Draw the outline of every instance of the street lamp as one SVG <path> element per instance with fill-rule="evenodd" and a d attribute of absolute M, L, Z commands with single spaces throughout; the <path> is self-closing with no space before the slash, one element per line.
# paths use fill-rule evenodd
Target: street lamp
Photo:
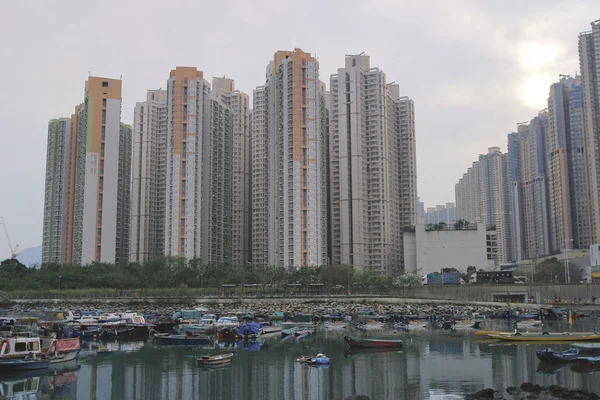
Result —
<path fill-rule="evenodd" d="M 58 283 L 58 291 L 62 290 L 61 289 L 61 280 L 62 276 L 59 276 Z"/>

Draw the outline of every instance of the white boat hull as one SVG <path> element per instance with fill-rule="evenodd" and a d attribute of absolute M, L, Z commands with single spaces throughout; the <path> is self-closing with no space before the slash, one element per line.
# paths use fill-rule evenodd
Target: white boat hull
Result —
<path fill-rule="evenodd" d="M 49 357 L 50 363 L 53 364 L 67 362 L 75 360 L 78 356 L 80 350 L 76 350 L 76 351 L 67 352 L 56 355 L 53 355 Z"/>

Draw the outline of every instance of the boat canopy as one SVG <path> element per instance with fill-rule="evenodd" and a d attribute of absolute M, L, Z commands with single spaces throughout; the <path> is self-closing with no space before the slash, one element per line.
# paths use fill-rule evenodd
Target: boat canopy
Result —
<path fill-rule="evenodd" d="M 200 319 L 202 316 L 203 312 L 199 310 L 177 310 L 172 316 L 172 320 L 180 319 L 180 318 L 184 320 L 196 319 Z"/>
<path fill-rule="evenodd" d="M 254 335 L 258 334 L 261 330 L 262 328 L 261 324 L 257 323 L 245 323 L 241 325 L 240 326 L 237 332 L 238 336 L 245 336 L 247 331 L 248 336 L 249 335 Z"/>

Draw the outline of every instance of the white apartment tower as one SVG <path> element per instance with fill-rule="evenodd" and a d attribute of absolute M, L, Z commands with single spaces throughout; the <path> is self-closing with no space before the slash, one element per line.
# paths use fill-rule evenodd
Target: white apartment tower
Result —
<path fill-rule="evenodd" d="M 294 268 L 322 265 L 327 262 L 327 219 L 326 160 L 324 110 L 324 94 L 320 89 L 317 60 L 308 53 L 297 48 L 293 51 L 278 51 L 267 67 L 265 84 L 254 91 L 252 130 L 252 258 L 254 264 L 279 266 Z"/>
<path fill-rule="evenodd" d="M 61 118 L 49 121 L 48 128 L 46 171 L 44 206 L 44 215 L 42 257 L 42 263 L 66 263 L 67 251 L 67 226 L 69 210 L 70 175 L 71 161 L 71 118 Z"/>
<path fill-rule="evenodd" d="M 510 188 L 508 165 L 508 155 L 501 152 L 499 147 L 490 147 L 487 154 L 481 154 L 455 186 L 456 208 L 456 219 L 474 223 L 483 223 L 488 231 L 488 235 L 493 235 L 497 237 L 497 253 L 488 248 L 488 252 L 496 265 L 514 261 L 513 240 Z"/>
<path fill-rule="evenodd" d="M 146 101 L 135 103 L 133 129 L 132 184 L 130 262 L 144 262 L 164 254 L 165 210 L 167 135 L 167 90 L 148 90 Z"/>
<path fill-rule="evenodd" d="M 231 188 L 231 113 L 225 104 L 211 97 L 209 83 L 203 79 L 203 73 L 192 67 L 178 67 L 171 71 L 167 87 L 167 144 L 165 218 L 165 253 L 169 256 L 201 259 L 205 262 L 222 262 L 229 260 L 231 241 L 229 223 L 229 207 Z"/>
<path fill-rule="evenodd" d="M 579 34 L 579 51 L 583 96 L 583 125 L 585 140 L 585 149 L 587 157 L 587 167 L 589 179 L 589 189 L 591 229 L 591 239 L 592 243 L 600 242 L 600 19 L 591 23 L 592 30 Z"/>
<path fill-rule="evenodd" d="M 511 199 L 513 217 L 515 260 L 531 259 L 551 254 L 552 249 L 550 238 L 549 204 L 547 175 L 546 144 L 549 122 L 548 112 L 543 111 L 528 124 L 519 124 L 517 133 L 508 134 L 509 165 L 511 188 Z"/>
<path fill-rule="evenodd" d="M 251 222 L 250 218 L 251 210 L 250 167 L 250 130 L 249 99 L 248 95 L 235 89 L 233 79 L 214 77 L 212 84 L 212 96 L 227 106 L 231 113 L 232 132 L 231 141 L 231 181 L 230 206 L 231 248 L 231 260 L 233 264 L 242 265 L 251 260 Z"/>
<path fill-rule="evenodd" d="M 43 262 L 86 264 L 93 262 L 120 263 L 127 262 L 129 255 L 131 151 L 131 126 L 120 123 L 121 111 L 121 80 L 98 77 L 89 77 L 85 85 L 85 101 L 76 107 L 70 119 L 66 118 L 50 121 L 48 129 L 48 142 L 43 241 Z"/>
<path fill-rule="evenodd" d="M 403 228 L 417 224 L 417 214 L 414 104 L 408 97 L 400 97 L 398 85 L 387 83 L 385 73 L 376 68 L 371 68 L 369 55 L 346 56 L 344 68 L 338 69 L 338 73 L 331 76 L 330 141 L 332 260 L 334 264 L 352 265 L 360 269 L 389 274 L 399 273 L 403 264 Z"/>

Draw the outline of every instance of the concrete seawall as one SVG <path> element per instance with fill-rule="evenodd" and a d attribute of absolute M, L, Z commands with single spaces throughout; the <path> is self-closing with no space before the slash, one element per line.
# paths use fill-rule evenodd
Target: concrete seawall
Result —
<path fill-rule="evenodd" d="M 213 304 L 217 303 L 228 304 L 248 304 L 269 302 L 274 303 L 301 303 L 334 301 L 340 303 L 364 302 L 362 301 L 396 304 L 411 302 L 420 303 L 435 301 L 441 303 L 475 304 L 506 303 L 530 303 L 529 299 L 533 297 L 535 303 L 542 304 L 591 304 L 595 298 L 596 304 L 600 304 L 600 285 L 584 284 L 575 285 L 463 285 L 441 286 L 421 286 L 401 288 L 393 292 L 379 295 L 359 294 L 348 296 L 301 296 L 271 297 L 267 295 L 260 297 L 202 297 L 190 295 L 163 297 L 95 297 L 63 296 L 56 298 L 45 296 L 38 298 L 9 298 L 10 303 L 23 305 L 28 304 L 58 304 L 62 302 L 73 304 L 115 304 L 140 304 L 140 303 L 161 305 L 176 304 Z"/>

